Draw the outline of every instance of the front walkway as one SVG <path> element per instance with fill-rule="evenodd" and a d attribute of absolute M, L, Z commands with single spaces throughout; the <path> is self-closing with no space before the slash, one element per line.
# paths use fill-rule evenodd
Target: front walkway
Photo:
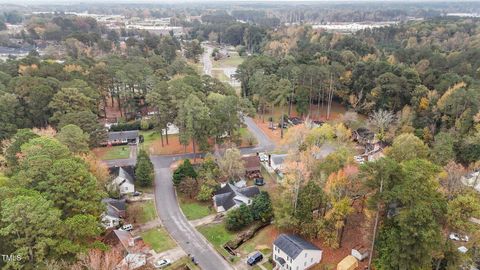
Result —
<path fill-rule="evenodd" d="M 205 217 L 199 219 L 193 220 L 190 221 L 191 225 L 195 227 L 197 227 L 208 224 L 213 223 L 218 223 L 222 222 L 223 218 L 223 216 L 218 214 L 212 214 Z"/>

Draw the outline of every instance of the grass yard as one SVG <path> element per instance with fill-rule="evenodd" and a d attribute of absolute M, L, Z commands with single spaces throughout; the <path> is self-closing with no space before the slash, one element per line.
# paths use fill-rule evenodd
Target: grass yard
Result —
<path fill-rule="evenodd" d="M 227 77 L 222 69 L 212 69 L 212 77 L 216 78 L 221 81 L 223 82 L 227 82 L 231 79 Z"/>
<path fill-rule="evenodd" d="M 242 146 L 253 146 L 257 144 L 258 143 L 256 139 L 246 127 L 238 129 L 241 137 L 242 143 L 241 147 Z"/>
<path fill-rule="evenodd" d="M 213 60 L 212 60 L 214 69 L 215 68 L 218 67 L 236 67 L 242 63 L 242 62 L 246 59 L 238 55 L 238 53 L 230 52 L 230 57 L 225 58 L 217 61 Z"/>
<path fill-rule="evenodd" d="M 150 130 L 148 131 L 140 131 L 140 135 L 143 135 L 144 139 L 144 141 L 142 144 L 144 148 L 145 149 L 149 149 L 153 144 L 155 142 L 159 140 L 160 140 L 160 134 L 158 131 L 154 130 Z"/>
<path fill-rule="evenodd" d="M 233 239 L 234 239 L 235 235 L 234 233 L 227 231 L 223 223 L 219 224 L 214 224 L 202 226 L 197 228 L 200 233 L 211 243 L 220 254 L 226 258 L 233 258 L 229 261 L 234 262 L 239 259 L 238 257 L 234 257 L 229 254 L 223 247 L 224 244 Z"/>
<path fill-rule="evenodd" d="M 247 255 L 257 250 L 263 252 L 261 253 L 265 256 L 272 252 L 271 250 L 273 242 L 278 235 L 278 231 L 273 225 L 269 225 L 256 234 L 253 238 L 249 240 L 240 246 L 238 250 L 243 254 L 241 255 Z"/>
<path fill-rule="evenodd" d="M 190 220 L 194 220 L 199 219 L 214 213 L 214 212 L 209 202 L 205 203 L 204 203 L 189 199 L 180 197 L 180 207 L 183 213 L 189 221 Z"/>
<path fill-rule="evenodd" d="M 169 266 L 164 269 L 169 270 L 183 270 L 187 269 L 196 270 L 200 270 L 200 268 L 192 263 L 190 258 L 186 256 L 176 261 Z M 184 268 L 187 267 L 189 268 Z"/>
<path fill-rule="evenodd" d="M 95 148 L 93 151 L 97 156 L 99 158 L 103 160 L 124 159 L 129 158 L 130 154 L 130 147 L 127 145 L 121 145 L 117 146 L 111 146 Z"/>
<path fill-rule="evenodd" d="M 141 202 L 141 212 L 139 213 L 138 220 L 140 223 L 144 223 L 148 222 L 157 218 L 157 211 L 155 208 L 155 203 L 152 201 Z"/>
<path fill-rule="evenodd" d="M 158 253 L 158 252 L 162 252 L 173 248 L 176 246 L 176 243 L 172 240 L 164 228 L 155 228 L 150 230 L 149 230 L 141 234 L 143 240 L 154 250 Z"/>

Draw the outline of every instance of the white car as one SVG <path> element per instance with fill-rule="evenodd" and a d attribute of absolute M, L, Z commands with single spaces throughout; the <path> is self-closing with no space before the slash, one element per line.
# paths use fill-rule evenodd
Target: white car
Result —
<path fill-rule="evenodd" d="M 159 259 L 157 260 L 153 263 L 153 266 L 156 268 L 163 268 L 171 264 L 171 261 L 168 259 Z"/>
<path fill-rule="evenodd" d="M 261 162 L 267 162 L 268 160 L 268 156 L 264 153 L 260 153 L 259 156 Z"/>
<path fill-rule="evenodd" d="M 463 236 L 457 233 L 451 233 L 449 236 L 450 239 L 456 241 L 460 241 L 467 242 L 469 241 L 469 237 L 466 235 Z"/>
<path fill-rule="evenodd" d="M 123 225 L 120 229 L 120 230 L 125 231 L 129 231 L 133 230 L 133 225 L 131 224 L 127 224 Z"/>

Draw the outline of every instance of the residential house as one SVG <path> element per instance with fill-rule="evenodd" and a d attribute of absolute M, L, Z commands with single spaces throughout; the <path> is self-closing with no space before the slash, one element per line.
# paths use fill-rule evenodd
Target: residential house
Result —
<path fill-rule="evenodd" d="M 136 144 L 138 144 L 140 140 L 139 131 L 137 130 L 132 130 L 130 131 L 129 131 L 108 132 L 107 141 L 102 143 L 102 145 L 106 145 L 110 146 L 115 145 Z"/>
<path fill-rule="evenodd" d="M 102 219 L 101 219 L 103 226 L 107 229 L 113 228 L 119 226 L 121 222 L 126 216 L 126 201 L 122 199 L 123 200 L 119 200 L 110 198 L 102 199 L 102 203 L 104 203 L 106 208 L 105 212 L 102 215 Z"/>
<path fill-rule="evenodd" d="M 114 176 L 115 177 L 112 182 L 112 185 L 119 191 L 120 195 L 130 194 L 135 192 L 135 188 L 134 179 L 132 175 L 134 175 L 134 170 L 133 166 L 126 166 L 122 167 L 114 167 L 110 168 L 110 171 Z"/>
<path fill-rule="evenodd" d="M 236 185 L 229 183 L 223 185 L 218 191 L 216 191 L 213 197 L 213 202 L 215 209 L 219 212 L 224 212 L 234 208 L 238 207 L 243 204 L 250 205 L 254 197 L 260 193 L 259 189 L 255 186 L 245 187 L 237 187 Z"/>
<path fill-rule="evenodd" d="M 287 156 L 287 154 L 272 154 L 270 155 L 269 156 L 269 165 L 272 169 L 278 173 L 279 172 L 283 172 L 283 165 L 285 160 Z"/>
<path fill-rule="evenodd" d="M 127 231 L 117 230 L 111 230 L 104 236 L 103 242 L 108 245 L 113 249 L 116 249 L 120 251 L 121 257 L 122 259 L 116 262 L 117 266 L 116 269 L 125 269 L 125 265 L 127 269 L 135 269 L 146 264 L 146 255 L 149 251 L 149 247 L 145 245 L 141 237 L 133 237 L 131 233 Z"/>
<path fill-rule="evenodd" d="M 273 243 L 273 259 L 276 265 L 276 269 L 283 270 L 302 270 L 307 269 L 320 262 L 322 258 L 322 250 L 304 239 L 296 235 L 280 234 Z"/>
<path fill-rule="evenodd" d="M 260 159 L 258 155 L 254 155 L 256 156 L 246 156 L 242 157 L 242 161 L 244 162 L 245 171 L 245 175 L 247 176 L 258 173 L 261 171 L 261 164 Z"/>
<path fill-rule="evenodd" d="M 474 171 L 462 177 L 461 180 L 464 185 L 474 188 L 476 191 L 480 192 L 480 169 L 475 171 Z"/>

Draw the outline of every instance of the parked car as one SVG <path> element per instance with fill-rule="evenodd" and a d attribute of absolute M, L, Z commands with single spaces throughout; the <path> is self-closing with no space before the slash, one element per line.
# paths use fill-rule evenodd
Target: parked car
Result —
<path fill-rule="evenodd" d="M 131 224 L 127 224 L 123 225 L 120 229 L 120 230 L 125 231 L 129 231 L 133 230 L 133 225 Z"/>
<path fill-rule="evenodd" d="M 142 194 L 142 192 L 136 191 L 131 195 L 136 196 L 141 196 Z"/>
<path fill-rule="evenodd" d="M 262 261 L 263 257 L 262 253 L 258 252 L 256 252 L 256 253 L 249 257 L 247 261 L 247 264 L 250 266 L 252 266 L 256 264 L 261 261 Z"/>
<path fill-rule="evenodd" d="M 264 153 L 259 153 L 259 157 L 261 162 L 267 162 L 268 160 L 268 155 L 267 155 Z"/>
<path fill-rule="evenodd" d="M 156 268 L 163 268 L 171 264 L 171 261 L 168 259 L 159 259 L 157 260 L 153 263 L 153 266 Z"/>
<path fill-rule="evenodd" d="M 466 235 L 463 236 L 457 233 L 450 233 L 449 237 L 451 240 L 458 241 L 468 242 L 469 241 L 469 237 Z"/>
<path fill-rule="evenodd" d="M 259 186 L 263 186 L 265 184 L 264 179 L 265 178 L 255 178 L 254 183 L 255 185 Z"/>

